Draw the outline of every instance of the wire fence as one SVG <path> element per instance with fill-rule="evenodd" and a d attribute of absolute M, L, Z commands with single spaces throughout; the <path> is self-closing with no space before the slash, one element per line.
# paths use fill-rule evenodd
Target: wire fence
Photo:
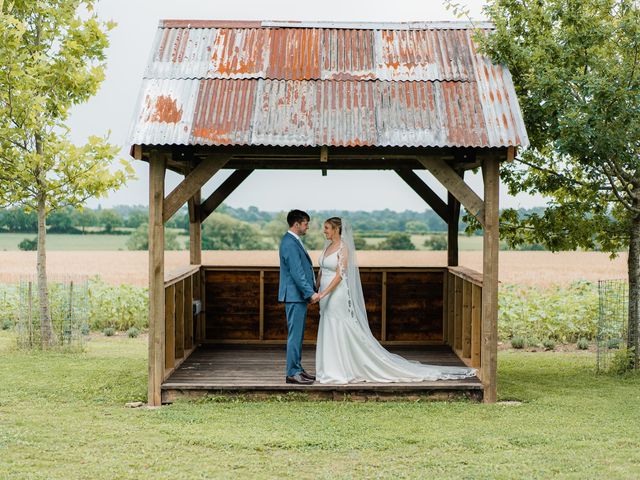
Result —
<path fill-rule="evenodd" d="M 77 278 L 67 277 L 49 278 L 48 285 L 48 291 L 52 331 L 55 345 L 68 348 L 82 348 L 86 335 L 89 331 L 88 321 L 89 309 L 88 278 L 84 277 Z M 38 283 L 35 277 L 22 277 L 18 284 L 18 309 L 16 329 L 18 348 L 37 348 L 41 346 L 43 336 Z"/>
<path fill-rule="evenodd" d="M 629 341 L 628 324 L 628 283 L 624 280 L 602 280 L 598 282 L 599 304 L 599 313 L 597 331 L 597 372 L 602 373 L 617 370 L 624 370 L 624 364 L 628 364 L 629 353 L 626 347 Z"/>

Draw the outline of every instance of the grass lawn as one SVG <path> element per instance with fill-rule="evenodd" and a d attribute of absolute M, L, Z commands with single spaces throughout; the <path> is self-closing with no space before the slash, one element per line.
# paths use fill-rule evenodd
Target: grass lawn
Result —
<path fill-rule="evenodd" d="M 501 352 L 499 362 L 499 392 L 501 400 L 521 400 L 522 405 L 498 404 L 403 402 L 379 403 L 337 402 L 310 402 L 286 397 L 269 402 L 217 401 L 181 402 L 158 409 L 127 409 L 123 403 L 146 398 L 146 340 L 98 337 L 89 342 L 87 354 L 25 353 L 13 351 L 11 334 L 0 331 L 0 479 L 16 479 L 213 478 L 509 478 L 640 478 L 640 376 L 621 378 L 593 374 L 594 354 Z"/>
<path fill-rule="evenodd" d="M 128 250 L 126 243 L 129 237 L 128 235 L 96 234 L 86 235 L 64 234 L 47 234 L 46 238 L 48 251 L 107 251 Z M 31 240 L 38 236 L 34 233 L 0 233 L 0 250 L 13 251 L 19 251 L 18 244 L 26 238 Z M 179 244 L 183 247 L 188 236 L 179 234 L 178 239 Z"/>

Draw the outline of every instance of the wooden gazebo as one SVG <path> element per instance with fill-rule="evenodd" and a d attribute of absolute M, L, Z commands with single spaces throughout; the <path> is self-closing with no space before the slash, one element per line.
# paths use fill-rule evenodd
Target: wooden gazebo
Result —
<path fill-rule="evenodd" d="M 159 405 L 181 394 L 224 393 L 267 394 L 298 389 L 317 396 L 352 394 L 370 396 L 437 395 L 448 397 L 456 392 L 492 403 L 496 398 L 498 265 L 498 195 L 500 162 L 512 160 L 517 147 L 527 147 L 528 141 L 509 71 L 479 55 L 473 41 L 474 29 L 490 30 L 491 25 L 453 22 L 394 23 L 334 23 L 202 21 L 161 20 L 141 89 L 130 137 L 132 157 L 149 162 L 149 405 Z M 278 267 L 260 265 L 229 267 L 201 264 L 201 223 L 256 169 L 319 170 L 394 170 L 449 226 L 448 267 L 374 267 L 361 269 L 372 332 L 390 349 L 427 363 L 466 364 L 479 368 L 478 378 L 462 381 L 334 386 L 297 386 L 284 384 L 284 349 L 286 330 L 283 307 L 277 303 Z M 164 270 L 164 224 L 187 202 L 190 212 L 190 265 L 166 277 Z M 484 226 L 482 274 L 458 266 L 457 229 L 461 204 Z M 464 181 L 464 171 L 481 168 L 484 181 L 484 198 L 480 198 Z M 200 188 L 221 169 L 234 170 L 207 199 L 201 199 Z M 310 309 L 307 331 L 306 366 L 312 362 L 318 310 Z M 414 171 L 427 169 L 449 192 L 446 203 Z M 184 180 L 165 197 L 165 171 L 169 169 L 184 175 Z"/>

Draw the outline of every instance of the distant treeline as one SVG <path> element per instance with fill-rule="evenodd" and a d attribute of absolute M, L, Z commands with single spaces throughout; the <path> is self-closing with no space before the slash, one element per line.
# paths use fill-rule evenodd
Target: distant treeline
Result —
<path fill-rule="evenodd" d="M 48 232 L 77 234 L 90 233 L 123 233 L 127 234 L 148 222 L 148 207 L 139 205 L 135 206 L 124 205 L 106 209 L 79 209 L 67 208 L 51 213 L 47 219 Z M 318 222 L 333 216 L 345 217 L 349 219 L 355 231 L 367 236 L 385 236 L 391 232 L 424 233 L 446 232 L 447 228 L 446 223 L 432 209 L 421 212 L 406 210 L 401 213 L 386 209 L 370 212 L 364 211 L 308 210 L 313 221 Z M 230 207 L 224 204 L 217 209 L 218 213 L 223 214 L 239 221 L 248 223 L 260 229 L 275 221 L 284 222 L 286 212 L 265 212 L 253 206 L 246 209 Z M 0 209 L 0 232 L 25 233 L 37 233 L 37 217 L 35 212 L 26 212 L 22 209 Z M 188 233 L 189 223 L 187 209 L 183 208 L 169 220 L 166 227 L 183 230 Z M 522 209 L 518 212 L 523 215 L 537 212 L 543 212 L 542 208 Z M 465 222 L 460 221 L 459 229 L 462 233 L 466 227 Z"/>

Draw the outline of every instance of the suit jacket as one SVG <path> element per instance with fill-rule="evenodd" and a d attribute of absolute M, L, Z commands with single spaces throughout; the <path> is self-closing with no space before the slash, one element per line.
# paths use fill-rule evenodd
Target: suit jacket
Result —
<path fill-rule="evenodd" d="M 315 285 L 313 268 L 311 259 L 299 240 L 287 232 L 283 237 L 281 241 L 279 250 L 280 262 L 280 275 L 278 299 L 279 302 L 308 302 L 315 291 Z"/>

